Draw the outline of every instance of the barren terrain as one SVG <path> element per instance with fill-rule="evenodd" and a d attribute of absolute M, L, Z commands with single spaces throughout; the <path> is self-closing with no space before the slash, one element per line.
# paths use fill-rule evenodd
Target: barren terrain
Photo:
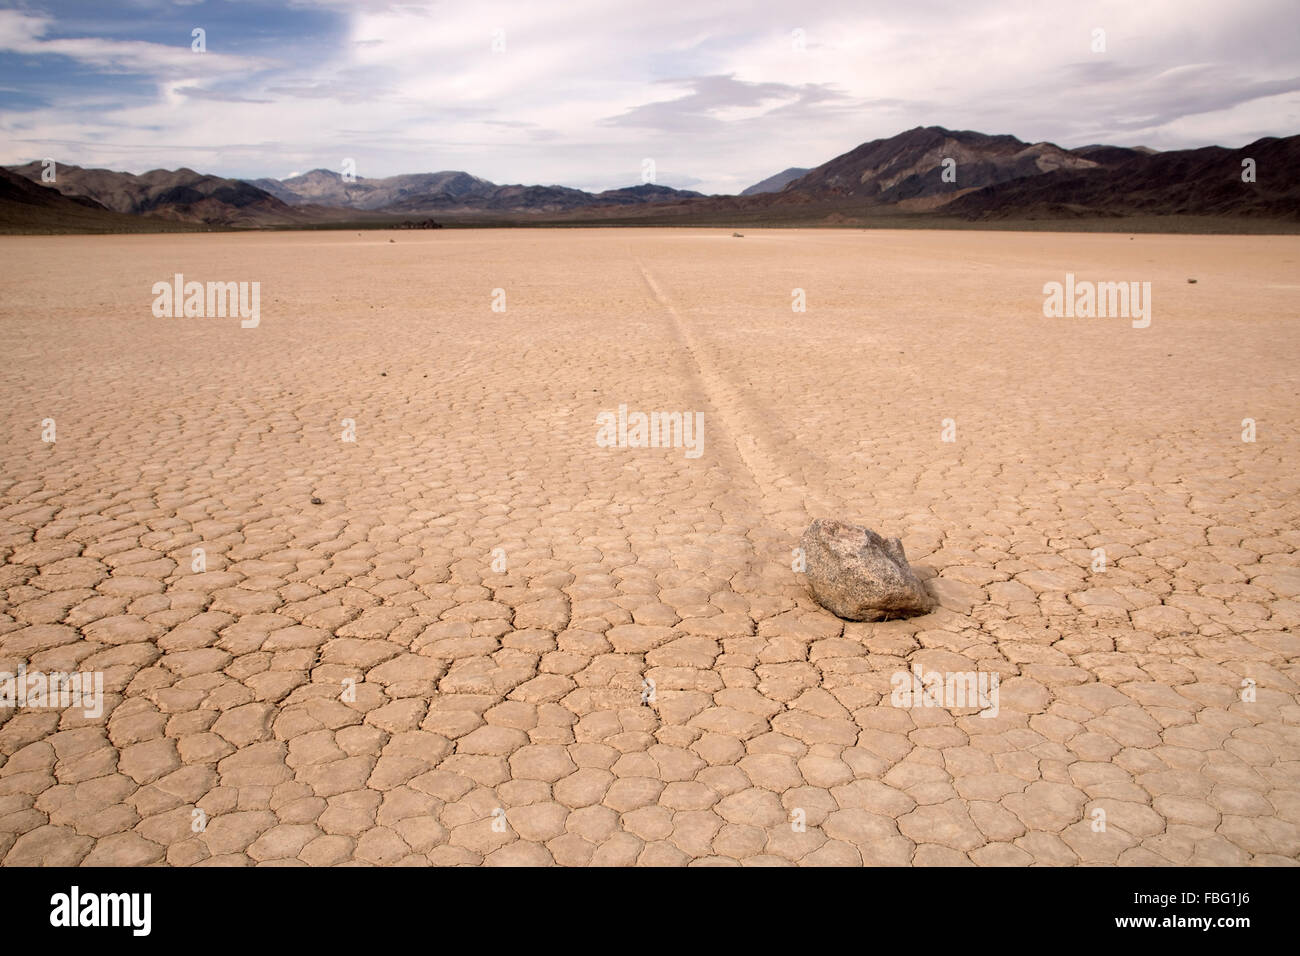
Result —
<path fill-rule="evenodd" d="M 540 229 L 0 238 L 0 671 L 103 671 L 106 711 L 0 706 L 0 857 L 4 864 L 1156 864 L 1294 864 L 1300 856 L 1300 332 L 1300 237 L 835 230 Z M 844 623 L 815 604 L 791 561 L 801 532 L 815 516 L 837 516 L 899 537 L 941 606 L 930 615 L 878 624 Z M 152 286 L 178 272 L 195 281 L 261 282 L 261 325 L 242 329 L 238 318 L 154 318 Z M 1151 282 L 1153 321 L 1043 317 L 1044 282 L 1082 280 Z M 891 704 L 891 675 L 910 668 L 1000 675 L 999 713 Z M 704 413 L 703 450 L 598 447 L 596 416 L 618 410 Z"/>

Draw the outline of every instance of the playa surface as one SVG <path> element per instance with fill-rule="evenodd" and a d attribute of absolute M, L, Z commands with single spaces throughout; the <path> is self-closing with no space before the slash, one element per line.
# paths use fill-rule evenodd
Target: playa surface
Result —
<path fill-rule="evenodd" d="M 1300 858 L 1300 238 L 950 232 L 579 229 L 0 238 L 0 672 L 102 672 L 105 710 L 0 707 L 0 856 L 5 864 L 1028 864 L 1285 864 Z M 941 605 L 929 615 L 877 624 L 843 622 L 817 606 L 791 565 L 801 532 L 816 516 L 839 516 L 901 540 Z M 155 318 L 152 287 L 180 273 L 194 281 L 260 282 L 260 325 L 229 318 Z M 1151 325 L 1120 318 L 1045 318 L 1043 285 L 1077 280 L 1151 282 Z M 627 411 L 702 413 L 702 451 L 598 445 L 597 416 Z M 998 675 L 996 716 L 969 707 L 894 706 L 891 680 L 912 670 Z"/>

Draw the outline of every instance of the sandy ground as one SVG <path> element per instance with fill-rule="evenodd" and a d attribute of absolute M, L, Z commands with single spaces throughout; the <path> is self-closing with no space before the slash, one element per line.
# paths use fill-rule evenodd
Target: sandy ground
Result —
<path fill-rule="evenodd" d="M 0 239 L 0 671 L 102 671 L 106 714 L 45 707 L 0 708 L 0 856 L 5 864 L 501 864 L 1291 864 L 1300 856 L 1300 433 L 1300 238 L 905 232 L 666 230 L 315 233 Z M 815 605 L 790 563 L 801 531 L 824 514 L 897 535 L 942 604 L 932 615 L 880 624 L 846 624 Z M 151 286 L 180 272 L 188 279 L 261 282 L 261 326 L 247 330 L 232 318 L 155 319 Z M 1043 318 L 1043 285 L 1069 272 L 1084 280 L 1152 282 L 1153 320 Z M 892 705 L 891 675 L 912 667 L 1000 675 L 999 713 Z M 703 412 L 703 452 L 597 446 L 598 413 L 628 410 Z"/>

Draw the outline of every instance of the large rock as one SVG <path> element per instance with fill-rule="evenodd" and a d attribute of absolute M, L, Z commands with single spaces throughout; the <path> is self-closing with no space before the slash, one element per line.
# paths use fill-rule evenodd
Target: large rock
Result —
<path fill-rule="evenodd" d="M 885 539 L 867 528 L 831 519 L 815 519 L 804 533 L 800 544 L 805 554 L 807 579 L 814 596 L 821 605 L 841 618 L 857 621 L 876 621 L 924 613 L 932 609 L 933 601 L 907 561 L 902 544 L 898 538 Z"/>

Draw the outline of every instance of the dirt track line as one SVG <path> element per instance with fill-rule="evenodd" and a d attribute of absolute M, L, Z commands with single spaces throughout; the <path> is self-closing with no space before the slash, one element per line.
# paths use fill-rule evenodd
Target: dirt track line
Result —
<path fill-rule="evenodd" d="M 633 255 L 633 259 L 652 295 L 672 317 L 677 333 L 697 371 L 707 397 L 722 419 L 723 431 L 730 436 L 741 460 L 760 493 L 760 505 L 765 513 L 770 513 L 772 497 L 779 492 L 807 492 L 776 464 L 760 437 L 764 428 L 750 413 L 741 394 L 706 358 L 691 327 L 642 262 Z"/>

